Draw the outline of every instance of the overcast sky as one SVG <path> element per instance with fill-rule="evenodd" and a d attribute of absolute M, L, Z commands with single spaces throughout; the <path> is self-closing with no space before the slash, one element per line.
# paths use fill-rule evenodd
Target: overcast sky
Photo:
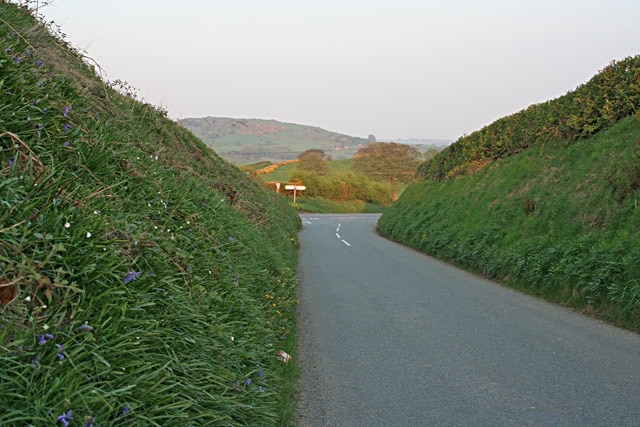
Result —
<path fill-rule="evenodd" d="M 269 119 L 311 125 L 353 136 L 387 138 L 437 138 L 454 140 L 532 104 L 550 100 L 576 88 L 614 60 L 640 54 L 640 0 L 312 0 L 108 0 L 54 0 L 39 11 L 60 26 L 73 46 L 82 49 L 105 70 L 108 80 L 121 79 L 138 88 L 145 101 L 167 108 L 172 119 L 210 116 Z"/>

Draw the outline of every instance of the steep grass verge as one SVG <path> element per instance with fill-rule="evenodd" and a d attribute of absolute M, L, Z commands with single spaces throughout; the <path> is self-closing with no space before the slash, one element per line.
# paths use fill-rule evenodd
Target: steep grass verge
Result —
<path fill-rule="evenodd" d="M 280 348 L 292 353 L 295 348 L 296 261 L 299 218 L 284 200 L 221 159 L 184 128 L 167 119 L 163 111 L 132 98 L 103 83 L 84 59 L 32 17 L 28 10 L 4 2 L 0 4 L 0 356 L 0 425 L 131 425 L 186 426 L 285 425 L 291 420 L 295 361 L 285 365 L 277 358 Z"/>
<path fill-rule="evenodd" d="M 446 181 L 426 181 L 415 184 L 405 191 L 398 202 L 382 215 L 377 228 L 382 234 L 443 259 L 545 298 L 585 310 L 636 331 L 640 330 L 640 164 L 640 118 L 636 115 L 591 138 L 577 141 L 552 141 L 528 149 L 517 155 L 496 161 L 475 174 Z"/>

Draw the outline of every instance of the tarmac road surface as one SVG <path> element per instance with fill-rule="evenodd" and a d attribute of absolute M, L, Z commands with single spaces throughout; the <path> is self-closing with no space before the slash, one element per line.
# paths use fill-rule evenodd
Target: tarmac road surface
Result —
<path fill-rule="evenodd" d="M 640 426 L 640 336 L 522 294 L 437 261 L 421 253 L 381 238 L 374 231 L 379 215 L 308 215 L 301 215 L 304 227 L 300 233 L 299 284 L 299 401 L 296 423 L 301 427 L 344 426 Z"/>

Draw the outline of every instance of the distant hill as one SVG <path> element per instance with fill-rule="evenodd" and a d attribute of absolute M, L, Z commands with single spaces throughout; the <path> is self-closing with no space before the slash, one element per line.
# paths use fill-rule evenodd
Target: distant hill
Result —
<path fill-rule="evenodd" d="M 377 140 L 380 142 L 394 142 L 402 144 L 413 145 L 442 149 L 454 142 L 453 140 L 442 139 L 424 138 L 410 138 L 406 139 L 400 138 L 381 138 Z"/>
<path fill-rule="evenodd" d="M 231 162 L 238 164 L 247 164 L 266 160 L 275 162 L 284 160 L 295 159 L 300 153 L 312 148 L 322 149 L 334 159 L 352 158 L 357 150 L 369 142 L 366 138 L 355 137 L 325 130 L 318 127 L 281 122 L 274 120 L 250 119 L 238 119 L 218 117 L 206 117 L 202 118 L 185 118 L 178 122 L 192 132 L 222 157 Z"/>
<path fill-rule="evenodd" d="M 443 150 L 453 143 L 455 141 L 443 139 L 433 139 L 411 138 L 407 139 L 397 138 L 395 139 L 383 138 L 378 140 L 380 142 L 393 142 L 407 145 L 411 145 L 417 148 L 422 152 L 426 152 L 430 150 L 436 150 L 439 152 Z"/>

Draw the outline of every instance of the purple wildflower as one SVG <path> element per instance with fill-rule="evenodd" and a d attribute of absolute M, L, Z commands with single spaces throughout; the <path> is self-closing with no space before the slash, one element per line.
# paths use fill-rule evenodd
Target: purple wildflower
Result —
<path fill-rule="evenodd" d="M 65 147 L 69 147 L 71 144 L 72 143 L 68 140 L 63 143 L 63 144 Z"/>
<path fill-rule="evenodd" d="M 131 271 L 129 271 L 127 275 L 124 279 L 124 283 L 126 284 L 136 279 L 141 276 L 141 272 Z"/>
<path fill-rule="evenodd" d="M 21 57 L 20 55 L 16 57 L 15 62 L 15 63 L 19 65 L 20 63 L 21 65 L 22 59 L 22 55 Z"/>
<path fill-rule="evenodd" d="M 84 427 L 94 427 L 95 418 L 93 417 L 86 417 Z"/>
<path fill-rule="evenodd" d="M 14 159 L 12 156 L 8 161 L 8 166 L 11 167 L 12 167 L 14 163 Z"/>
<path fill-rule="evenodd" d="M 48 340 L 52 340 L 54 337 L 52 334 L 48 333 L 47 333 L 43 335 L 38 335 L 37 340 L 39 345 L 43 345 L 47 343 Z"/>
<path fill-rule="evenodd" d="M 264 376 L 264 375 L 263 371 L 258 371 L 257 374 L 259 378 L 263 378 Z"/>
<path fill-rule="evenodd" d="M 65 357 L 63 353 L 62 353 L 64 346 L 59 344 L 57 344 L 58 350 L 57 356 L 59 360 L 63 360 Z"/>
<path fill-rule="evenodd" d="M 63 108 L 62 115 L 64 117 L 68 117 L 69 112 L 71 111 L 71 107 L 70 106 L 66 106 Z"/>
<path fill-rule="evenodd" d="M 40 60 L 40 59 L 36 61 L 36 66 L 39 68 L 41 68 L 43 65 L 44 64 L 42 60 Z"/>
<path fill-rule="evenodd" d="M 132 408 L 128 405 L 126 405 L 121 411 L 122 416 L 126 416 L 131 409 Z"/>
<path fill-rule="evenodd" d="M 252 382 L 250 378 L 247 378 L 245 381 L 245 385 L 248 386 L 250 386 Z"/>
<path fill-rule="evenodd" d="M 65 133 L 71 130 L 72 126 L 71 125 L 67 123 L 68 124 L 65 124 L 63 128 L 63 132 L 65 132 Z"/>
<path fill-rule="evenodd" d="M 74 411 L 70 410 L 63 414 L 57 417 L 58 421 L 60 421 L 64 427 L 68 427 L 69 425 L 69 421 L 72 420 L 73 420 L 73 412 Z"/>

